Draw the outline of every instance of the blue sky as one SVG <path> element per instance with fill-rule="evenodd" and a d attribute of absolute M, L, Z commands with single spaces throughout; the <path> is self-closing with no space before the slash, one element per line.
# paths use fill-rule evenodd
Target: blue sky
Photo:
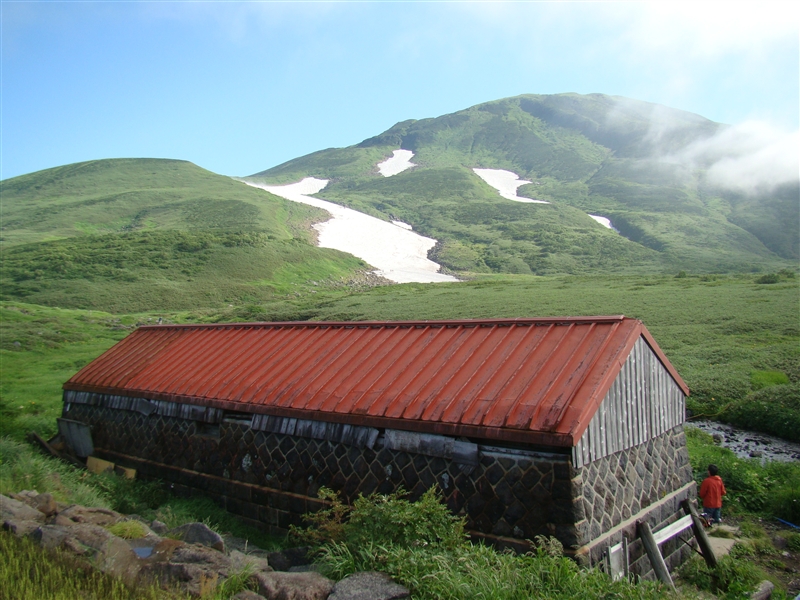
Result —
<path fill-rule="evenodd" d="M 313 2 L 13 2 L 2 0 L 2 105 L 0 173 L 1 179 L 60 165 L 99 158 L 150 157 L 186 159 L 217 173 L 246 176 L 316 150 L 353 145 L 405 119 L 435 117 L 490 100 L 524 93 L 599 92 L 665 104 L 729 124 L 758 121 L 788 133 L 798 130 L 800 65 L 798 10 L 787 3 L 754 2 L 692 3 Z"/>

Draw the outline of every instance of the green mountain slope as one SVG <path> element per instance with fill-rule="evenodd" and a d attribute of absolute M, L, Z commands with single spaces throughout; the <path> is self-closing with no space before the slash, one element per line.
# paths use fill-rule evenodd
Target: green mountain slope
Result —
<path fill-rule="evenodd" d="M 367 265 L 350 255 L 314 247 L 309 224 L 327 218 L 326 212 L 282 199 L 183 161 L 147 159 L 98 160 L 46 170 L 0 182 L 3 209 L 2 254 L 0 297 L 47 305 L 101 309 L 121 312 L 223 306 L 229 303 L 259 302 L 278 294 L 287 294 L 298 281 L 348 278 Z"/>
<path fill-rule="evenodd" d="M 552 96 L 527 95 L 490 102 L 438 118 L 406 121 L 353 147 L 316 152 L 251 176 L 272 183 L 284 183 L 310 176 L 331 180 L 321 197 L 385 219 L 400 219 L 440 241 L 434 258 L 455 271 L 485 271 L 540 274 L 563 273 L 672 271 L 685 270 L 707 272 L 774 270 L 787 266 L 799 258 L 800 218 L 793 218 L 800 204 L 795 186 L 756 198 L 739 197 L 708 186 L 701 171 L 661 159 L 718 133 L 724 126 L 690 113 L 634 100 L 600 95 L 563 94 Z M 474 167 L 510 170 L 533 183 L 520 187 L 519 195 L 549 201 L 551 205 L 515 203 L 504 199 L 471 171 Z M 414 151 L 415 169 L 387 178 L 380 175 L 376 165 L 399 147 Z M 587 215 L 607 216 L 620 233 L 605 229 Z"/>

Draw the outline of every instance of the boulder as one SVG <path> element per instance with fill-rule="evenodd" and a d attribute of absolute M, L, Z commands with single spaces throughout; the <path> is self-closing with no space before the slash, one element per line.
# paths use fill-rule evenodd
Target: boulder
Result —
<path fill-rule="evenodd" d="M 407 598 L 411 595 L 408 589 L 392 580 L 387 574 L 378 572 L 358 572 L 345 578 L 335 584 L 328 600 L 398 600 Z"/>
<path fill-rule="evenodd" d="M 309 547 L 296 547 L 277 552 L 268 553 L 267 557 L 270 565 L 275 571 L 289 571 L 290 568 L 308 564 L 311 562 L 309 555 Z"/>
<path fill-rule="evenodd" d="M 232 595 L 232 600 L 266 600 L 264 597 L 257 593 L 249 590 L 245 590 L 240 592 L 233 596 Z"/>
<path fill-rule="evenodd" d="M 185 524 L 167 531 L 166 536 L 181 540 L 189 544 L 201 544 L 222 552 L 226 551 L 224 541 L 220 535 L 209 528 L 203 523 L 196 522 Z"/>
<path fill-rule="evenodd" d="M 8 520 L 19 521 L 29 521 L 44 522 L 45 516 L 43 513 L 20 501 L 0 494 L 0 519 L 4 522 Z"/>
<path fill-rule="evenodd" d="M 224 554 L 200 544 L 187 544 L 177 540 L 166 539 L 155 546 L 152 555 L 144 560 L 139 575 L 139 583 L 151 584 L 157 581 L 161 586 L 167 588 L 177 586 L 193 595 L 202 596 L 211 593 L 217 586 L 220 579 L 229 576 L 232 561 Z"/>
<path fill-rule="evenodd" d="M 136 579 L 140 565 L 138 557 L 126 541 L 110 533 L 103 527 L 89 523 L 79 523 L 67 527 L 56 525 L 42 525 L 30 534 L 31 538 L 41 546 L 47 548 L 61 548 L 73 554 L 89 559 L 93 566 L 99 570 L 121 578 L 127 583 L 132 584 Z"/>
<path fill-rule="evenodd" d="M 103 572 L 120 577 L 127 583 L 133 583 L 137 576 L 140 565 L 138 557 L 126 541 L 112 534 L 102 527 L 94 524 L 83 523 L 68 528 L 70 538 L 77 540 L 81 545 L 91 550 L 91 561 L 96 568 Z"/>
<path fill-rule="evenodd" d="M 159 535 L 163 535 L 167 533 L 169 529 L 166 524 L 162 522 L 157 520 L 153 520 L 149 526 L 152 531 Z"/>
<path fill-rule="evenodd" d="M 58 512 L 58 507 L 56 502 L 52 495 L 48 493 L 42 493 L 31 498 L 31 506 L 41 512 L 47 517 L 54 515 Z"/>
<path fill-rule="evenodd" d="M 277 572 L 269 573 L 262 572 L 254 575 L 253 579 L 258 587 L 258 593 L 268 600 L 326 600 L 333 587 L 333 581 L 315 572 L 295 573 Z"/>
<path fill-rule="evenodd" d="M 194 596 L 202 597 L 210 595 L 217 587 L 219 580 L 219 573 L 205 569 L 198 565 L 190 564 L 161 562 L 142 565 L 139 575 L 138 585 L 152 585 L 157 582 L 163 589 L 179 588 Z"/>
<path fill-rule="evenodd" d="M 70 536 L 70 528 L 58 525 L 42 525 L 28 535 L 37 545 L 47 549 L 54 549 L 60 547 L 66 538 Z"/>
<path fill-rule="evenodd" d="M 24 520 L 8 519 L 3 521 L 2 528 L 18 537 L 20 537 L 31 534 L 34 531 L 40 526 L 40 522 L 29 520 Z"/>
<path fill-rule="evenodd" d="M 268 560 L 263 557 L 245 554 L 237 550 L 232 550 L 229 555 L 231 566 L 231 570 L 235 572 L 240 572 L 247 568 L 251 568 L 253 573 L 264 571 L 265 572 L 272 572 L 273 568 L 269 566 Z"/>
<path fill-rule="evenodd" d="M 112 525 L 124 519 L 124 515 L 108 509 L 93 507 L 87 507 L 79 505 L 71 505 L 59 512 L 59 516 L 65 517 L 76 523 L 97 525 L 103 527 Z"/>

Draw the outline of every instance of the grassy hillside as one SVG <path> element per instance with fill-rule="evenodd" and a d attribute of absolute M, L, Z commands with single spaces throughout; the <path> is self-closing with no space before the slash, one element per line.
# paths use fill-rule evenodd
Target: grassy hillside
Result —
<path fill-rule="evenodd" d="M 564 94 L 552 96 L 527 95 L 490 102 L 437 118 L 401 122 L 380 135 L 349 148 L 320 151 L 251 176 L 256 179 L 282 184 L 309 176 L 332 180 L 319 196 L 385 219 L 398 218 L 442 242 L 435 257 L 453 271 L 550 274 L 562 273 L 703 271 L 709 273 L 767 271 L 790 266 L 800 255 L 800 199 L 796 185 L 757 198 L 741 197 L 707 186 L 702 172 L 660 159 L 696 141 L 706 139 L 725 127 L 693 114 L 643 102 L 601 95 Z M 519 188 L 522 196 L 549 201 L 551 205 L 515 203 L 502 198 L 471 171 L 473 167 L 507 169 L 534 183 Z M 382 177 L 375 166 L 398 148 L 413 150 L 416 169 L 388 178 Z M 589 218 L 588 213 L 609 217 L 619 233 L 604 228 Z"/>
<path fill-rule="evenodd" d="M 88 162 L 51 169 L 0 182 L 3 205 L 2 257 L 0 298 L 22 300 L 44 305 L 126 312 L 224 306 L 230 303 L 262 302 L 277 294 L 286 294 L 294 282 L 349 278 L 367 265 L 350 255 L 314 247 L 310 224 L 328 217 L 324 211 L 285 200 L 180 160 L 125 159 Z"/>

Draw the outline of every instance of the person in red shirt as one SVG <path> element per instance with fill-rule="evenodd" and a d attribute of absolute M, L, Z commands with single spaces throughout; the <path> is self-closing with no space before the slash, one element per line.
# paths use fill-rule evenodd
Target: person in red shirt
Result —
<path fill-rule="evenodd" d="M 708 477 L 702 481 L 699 493 L 702 500 L 704 514 L 715 523 L 721 523 L 721 517 L 722 497 L 727 493 L 723 482 L 721 478 L 718 474 L 718 467 L 712 463 L 708 467 Z"/>

